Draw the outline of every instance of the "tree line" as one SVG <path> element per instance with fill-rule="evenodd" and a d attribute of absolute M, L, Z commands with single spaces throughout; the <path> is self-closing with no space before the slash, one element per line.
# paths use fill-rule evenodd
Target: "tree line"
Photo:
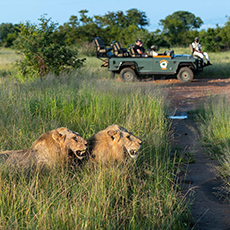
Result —
<path fill-rule="evenodd" d="M 127 46 L 135 42 L 138 37 L 143 40 L 146 47 L 150 47 L 153 44 L 159 47 L 186 46 L 194 40 L 194 37 L 199 36 L 203 47 L 205 47 L 207 51 L 219 51 L 228 50 L 230 46 L 230 17 L 223 27 L 217 25 L 216 28 L 210 28 L 206 30 L 199 30 L 203 23 L 202 19 L 187 11 L 177 11 L 163 19 L 159 23 L 161 29 L 151 32 L 146 29 L 149 25 L 149 21 L 145 12 L 140 11 L 137 9 L 130 9 L 125 12 L 121 11 L 113 12 L 109 12 L 102 16 L 96 15 L 90 18 L 87 14 L 89 10 L 83 10 L 79 11 L 79 16 L 74 15 L 70 16 L 69 21 L 55 28 L 55 33 L 58 34 L 61 39 L 64 39 L 64 44 L 70 46 L 81 46 L 86 43 L 91 43 L 94 37 L 101 36 L 105 43 L 109 43 L 114 40 L 119 41 L 123 46 Z M 0 46 L 11 47 L 22 31 L 22 24 L 2 23 L 0 26 Z M 35 25 L 29 25 L 32 27 Z"/>
<path fill-rule="evenodd" d="M 87 17 L 88 10 L 83 10 L 79 11 L 80 16 L 72 15 L 68 21 L 62 25 L 52 22 L 51 18 L 46 18 L 46 15 L 41 16 L 39 24 L 33 24 L 29 22 L 19 24 L 3 23 L 0 26 L 0 46 L 13 47 L 22 57 L 19 62 L 19 67 L 23 76 L 39 76 L 42 78 L 51 72 L 58 76 L 62 72 L 68 72 L 80 67 L 84 64 L 85 59 L 78 59 L 79 50 L 84 56 L 95 55 L 95 49 L 93 45 L 93 38 L 99 36 L 104 40 L 105 44 L 109 44 L 116 39 L 124 47 L 134 43 L 137 38 L 142 40 L 148 49 L 153 44 L 158 47 L 186 46 L 193 41 L 195 37 L 199 36 L 203 47 L 208 51 L 222 51 L 229 50 L 230 44 L 230 17 L 223 27 L 217 25 L 215 29 L 211 28 L 207 30 L 198 30 L 203 23 L 202 19 L 187 11 L 178 11 L 159 21 L 161 29 L 151 32 L 145 28 L 149 25 L 149 21 L 145 13 L 136 9 L 131 9 L 126 11 L 109 12 L 103 16 L 99 16 Z M 85 52 L 82 51 L 88 47 Z"/>

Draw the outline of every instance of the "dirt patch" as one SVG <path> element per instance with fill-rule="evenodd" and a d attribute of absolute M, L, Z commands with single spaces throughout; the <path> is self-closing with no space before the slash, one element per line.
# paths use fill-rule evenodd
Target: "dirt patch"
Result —
<path fill-rule="evenodd" d="M 230 229 L 230 204 L 226 202 L 222 195 L 222 188 L 223 182 L 215 168 L 216 164 L 215 160 L 210 159 L 207 155 L 204 154 L 204 150 L 198 138 L 196 125 L 192 118 L 188 115 L 188 119 L 180 120 L 174 120 L 173 122 L 175 129 L 175 143 L 179 148 L 178 153 L 184 155 L 191 154 L 194 159 L 194 163 L 190 163 L 189 165 L 185 165 L 184 170 L 179 177 L 181 184 L 182 193 L 185 195 L 190 202 L 192 201 L 191 209 L 193 228 L 191 229 L 214 230 L 226 230 Z"/>
<path fill-rule="evenodd" d="M 168 96 L 168 97 L 171 101 L 171 105 L 173 109 L 177 108 L 181 110 L 188 110 L 195 109 L 198 104 L 202 101 L 206 99 L 211 96 L 216 95 L 224 94 L 225 95 L 230 95 L 230 78 L 226 79 L 196 79 L 189 83 L 182 83 L 177 80 L 173 79 L 167 80 L 158 80 L 154 83 L 163 87 L 163 91 L 167 92 Z"/>
<path fill-rule="evenodd" d="M 216 162 L 206 155 L 204 154 L 204 150 L 200 143 L 196 124 L 188 114 L 188 119 L 180 120 L 173 120 L 173 124 L 175 128 L 175 145 L 179 146 L 178 152 L 181 154 L 191 154 L 195 161 L 186 166 L 185 174 L 180 176 L 180 181 L 182 181 L 182 191 L 189 200 L 193 200 L 191 207 L 191 212 L 193 220 L 193 229 L 198 229 L 209 230 L 213 229 L 224 230 L 230 229 L 230 204 L 225 202 L 222 196 L 219 195 L 220 189 L 223 183 L 216 170 L 215 171 Z M 223 94 L 226 95 L 230 95 L 230 79 L 200 80 L 195 80 L 190 83 L 181 83 L 177 80 L 158 80 L 154 83 L 163 86 L 162 90 L 166 92 L 171 102 L 171 108 L 177 115 L 183 112 L 195 109 L 199 105 L 201 101 L 205 100 L 210 96 Z"/>

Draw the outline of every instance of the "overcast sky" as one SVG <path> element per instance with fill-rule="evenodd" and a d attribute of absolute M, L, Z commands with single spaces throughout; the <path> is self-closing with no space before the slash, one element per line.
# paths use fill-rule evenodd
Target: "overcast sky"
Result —
<path fill-rule="evenodd" d="M 46 14 L 48 18 L 52 18 L 52 22 L 56 22 L 60 25 L 66 22 L 68 22 L 71 15 L 79 16 L 79 11 L 86 9 L 89 11 L 88 16 L 100 15 L 102 16 L 111 11 L 115 12 L 120 10 L 124 12 L 132 8 L 135 8 L 141 11 L 145 12 L 150 24 L 150 25 L 147 29 L 151 31 L 155 30 L 159 28 L 158 24 L 160 20 L 177 11 L 188 11 L 199 17 L 203 20 L 204 24 L 202 28 L 215 27 L 217 23 L 221 26 L 229 19 L 225 16 L 230 16 L 230 0 L 203 0 L 199 1 L 177 0 L 164 0 L 160 1 L 152 0 L 133 0 L 131 1 L 119 0 L 45 0 L 0 0 L 0 23 L 11 23 L 16 24 L 22 22 L 31 21 L 29 22 L 38 24 L 38 19 L 41 15 Z"/>

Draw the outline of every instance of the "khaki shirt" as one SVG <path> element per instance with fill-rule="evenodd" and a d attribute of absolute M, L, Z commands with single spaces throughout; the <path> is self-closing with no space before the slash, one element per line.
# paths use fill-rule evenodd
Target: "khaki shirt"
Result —
<path fill-rule="evenodd" d="M 192 46 L 195 50 L 200 51 L 201 49 L 201 45 L 198 41 L 198 44 L 197 42 L 193 42 L 192 45 Z"/>

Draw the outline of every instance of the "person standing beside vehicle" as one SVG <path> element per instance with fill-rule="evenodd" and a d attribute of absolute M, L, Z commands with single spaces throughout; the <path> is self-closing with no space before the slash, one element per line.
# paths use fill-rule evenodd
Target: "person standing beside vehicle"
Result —
<path fill-rule="evenodd" d="M 196 56 L 200 57 L 203 61 L 204 66 L 212 65 L 209 60 L 208 54 L 207 53 L 202 51 L 201 48 L 202 48 L 200 42 L 199 44 L 199 39 L 197 36 L 194 40 L 193 44 L 192 42 L 193 51 L 193 55 Z M 205 57 L 207 61 L 207 65 L 205 62 L 204 57 Z"/>

